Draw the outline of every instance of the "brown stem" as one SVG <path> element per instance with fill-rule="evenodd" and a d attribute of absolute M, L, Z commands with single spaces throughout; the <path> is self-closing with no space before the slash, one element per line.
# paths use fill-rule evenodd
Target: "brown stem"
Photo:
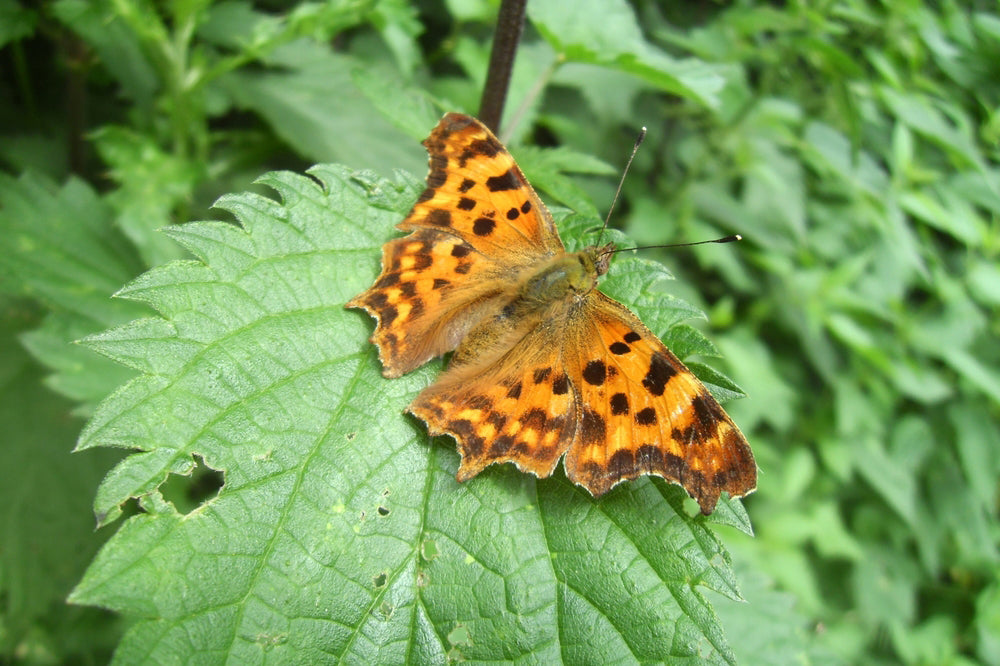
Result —
<path fill-rule="evenodd" d="M 521 35 L 525 16 L 526 0 L 502 0 L 499 12 L 488 72 L 479 110 L 479 119 L 496 134 L 497 134 L 509 86 L 514 60 Z"/>
<path fill-rule="evenodd" d="M 67 140 L 68 168 L 71 173 L 83 174 L 85 167 L 87 143 L 85 137 L 87 104 L 86 71 L 90 54 L 87 45 L 74 35 L 68 34 L 64 43 L 67 65 L 65 108 L 67 124 Z"/>

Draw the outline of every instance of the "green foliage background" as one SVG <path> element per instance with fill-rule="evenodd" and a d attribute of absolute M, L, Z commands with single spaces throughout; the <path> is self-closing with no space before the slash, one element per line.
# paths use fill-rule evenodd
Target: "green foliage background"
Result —
<path fill-rule="evenodd" d="M 649 661 L 700 656 L 724 663 L 1000 663 L 1000 577 L 997 515 L 1000 472 L 1000 227 L 1000 15 L 994 2 L 676 3 L 589 0 L 568 15 L 562 1 L 533 0 L 508 103 L 504 137 L 545 200 L 578 212 L 559 215 L 567 238 L 579 243 L 611 198 L 616 174 L 640 124 L 651 130 L 627 183 L 618 223 L 634 244 L 681 242 L 741 232 L 743 244 L 618 258 L 605 289 L 635 308 L 683 356 L 713 351 L 697 328 L 677 323 L 698 310 L 664 295 L 665 291 L 709 312 L 705 328 L 747 398 L 726 404 L 752 443 L 761 469 L 758 493 L 722 508 L 711 524 L 688 513 L 682 492 L 647 479 L 595 504 L 560 478 L 540 483 L 504 469 L 457 487 L 453 443 L 431 442 L 398 412 L 437 368 L 392 383 L 378 379 L 365 316 L 338 307 L 374 274 L 379 247 L 415 195 L 427 167 L 420 141 L 444 110 L 476 111 L 497 7 L 477 0 L 252 3 L 0 0 L 0 161 L 0 306 L 0 405 L 6 436 L 1 449 L 0 660 L 30 663 L 92 662 L 187 659 L 255 661 L 508 659 Z M 724 376 L 697 366 L 721 395 L 737 394 Z M 440 581 L 478 592 L 472 609 Z M 678 280 L 663 284 L 651 257 L 669 266 Z"/>

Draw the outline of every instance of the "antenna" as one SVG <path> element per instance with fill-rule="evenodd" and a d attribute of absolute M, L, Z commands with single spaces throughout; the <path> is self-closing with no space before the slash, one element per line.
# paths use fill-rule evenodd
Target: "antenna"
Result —
<path fill-rule="evenodd" d="M 712 243 L 726 243 L 740 241 L 744 238 L 739 233 L 715 239 L 692 242 L 669 244 L 643 246 L 624 248 L 616 248 L 608 250 L 606 254 L 613 254 L 621 251 L 666 248 L 693 246 Z"/>
<path fill-rule="evenodd" d="M 607 228 L 611 217 L 621 193 L 624 181 L 637 152 L 647 133 L 647 129 L 644 125 L 637 136 L 631 153 L 624 168 L 611 204 L 603 224 L 595 247 L 601 247 L 600 240 Z M 623 248 L 605 249 L 601 256 L 609 256 L 620 251 L 633 250 L 667 248 L 693 246 L 711 243 L 728 243 L 742 240 L 742 235 L 734 234 L 720 238 L 693 242 Z"/>
<path fill-rule="evenodd" d="M 623 171 L 614 196 L 599 236 L 596 245 L 600 247 L 600 240 L 608 225 L 611 216 L 618 200 L 620 196 L 624 181 L 627 174 L 637 152 L 647 133 L 647 128 L 643 126 L 635 140 L 633 148 Z"/>

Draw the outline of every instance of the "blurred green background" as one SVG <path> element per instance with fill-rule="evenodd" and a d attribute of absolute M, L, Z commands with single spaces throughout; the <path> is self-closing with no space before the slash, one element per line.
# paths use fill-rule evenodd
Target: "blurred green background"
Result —
<path fill-rule="evenodd" d="M 531 0 L 501 137 L 549 174 L 545 200 L 606 210 L 621 166 L 640 124 L 649 128 L 613 222 L 640 244 L 686 242 L 739 232 L 746 239 L 734 249 L 647 250 L 678 276 L 668 290 L 709 312 L 704 328 L 725 359 L 716 361 L 751 397 L 726 405 L 753 445 L 761 471 L 758 492 L 745 501 L 757 537 L 722 532 L 744 586 L 768 592 L 770 624 L 807 625 L 811 642 L 842 663 L 1000 664 L 1000 580 L 997 513 L 1000 472 L 1000 263 L 1000 13 L 996 3 L 835 0 L 820 3 L 581 1 L 569 15 L 564 2 Z M 477 110 L 498 5 L 479 0 L 300 2 L 148 2 L 64 0 L 31 4 L 0 0 L 0 307 L 0 410 L 3 414 L 0 557 L 0 661 L 101 663 L 109 659 L 123 621 L 99 610 L 67 606 L 63 601 L 113 527 L 93 532 L 92 496 L 118 453 L 70 453 L 84 418 L 132 372 L 68 342 L 149 313 L 142 305 L 107 298 L 133 276 L 186 253 L 157 228 L 215 216 L 210 204 L 223 193 L 245 191 L 265 171 L 333 161 L 388 176 L 396 169 L 425 174 L 422 140 L 443 110 Z M 763 634 L 719 600 L 716 604 L 733 649 L 753 663 L 784 663 Z"/>

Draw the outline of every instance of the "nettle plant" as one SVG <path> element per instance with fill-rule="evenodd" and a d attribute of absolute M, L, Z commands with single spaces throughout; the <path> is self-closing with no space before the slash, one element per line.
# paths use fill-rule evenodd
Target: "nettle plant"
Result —
<path fill-rule="evenodd" d="M 891 664 L 998 660 L 997 500 L 1000 374 L 995 346 L 999 275 L 996 267 L 998 19 L 994 8 L 967 3 L 930 8 L 899 2 L 713 8 L 604 1 L 579 5 L 570 22 L 563 3 L 531 0 L 522 43 L 519 18 L 485 4 L 431 8 L 399 2 L 303 3 L 269 13 L 243 2 L 134 3 L 61 1 L 8 11 L 0 37 L 12 81 L 0 154 L 10 175 L 0 176 L 0 289 L 5 307 L 0 405 L 9 438 L 0 467 L 18 471 L 1 485 L 10 527 L 0 550 L 1 651 L 10 660 L 170 660 L 438 662 L 460 660 L 791 662 L 877 657 Z M 549 206 L 569 252 L 594 244 L 622 162 L 640 124 L 651 126 L 613 223 L 604 240 L 625 248 L 743 234 L 735 248 L 617 254 L 600 288 L 630 308 L 723 401 L 743 395 L 735 382 L 690 358 L 723 352 L 728 370 L 752 398 L 725 402 L 758 456 L 761 489 L 748 500 L 757 537 L 741 502 L 723 500 L 707 518 L 681 488 L 650 477 L 628 482 L 597 501 L 558 472 L 545 481 L 499 465 L 460 485 L 455 440 L 428 437 L 423 423 L 400 413 L 445 367 L 436 361 L 390 382 L 381 376 L 368 316 L 342 307 L 378 276 L 380 249 L 423 192 L 426 158 L 419 143 L 445 111 L 479 108 Z M 72 457 L 73 411 L 88 418 Z M 707 309 L 714 345 L 692 324 Z"/>

